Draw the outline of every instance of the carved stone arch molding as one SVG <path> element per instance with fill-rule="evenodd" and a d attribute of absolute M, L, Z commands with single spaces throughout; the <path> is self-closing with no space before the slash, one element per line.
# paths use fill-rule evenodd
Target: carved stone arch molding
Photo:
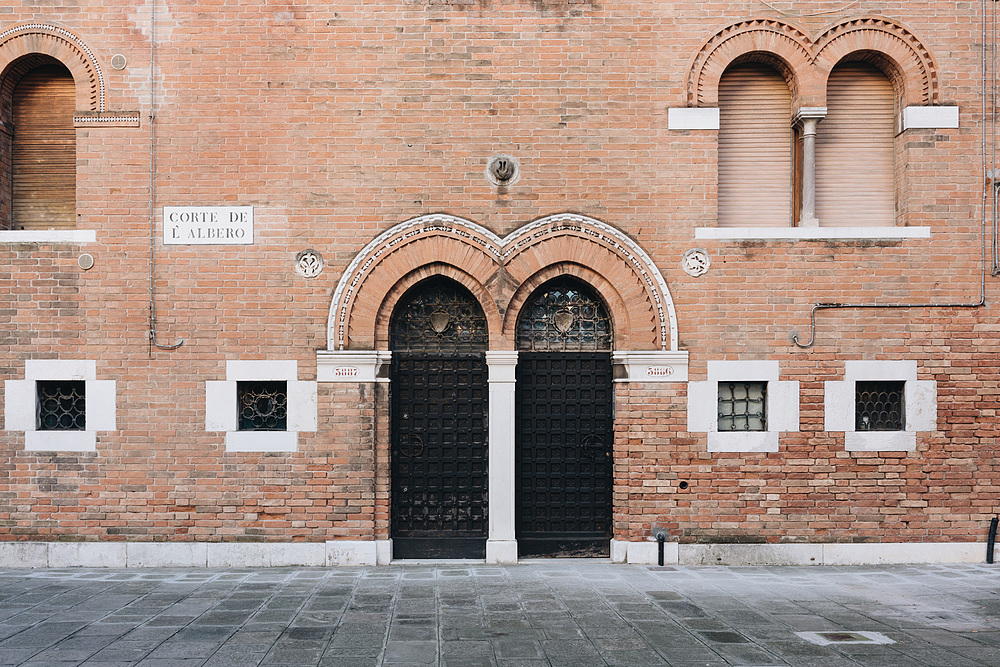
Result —
<path fill-rule="evenodd" d="M 30 56 L 37 54 L 59 60 L 71 73 L 76 84 L 77 110 L 100 113 L 106 111 L 106 90 L 104 77 L 95 54 L 84 41 L 70 31 L 55 25 L 40 23 L 32 23 L 15 26 L 0 32 L 0 69 L 3 73 L 4 86 L 11 85 L 18 77 L 12 77 L 11 65 L 33 67 Z"/>
<path fill-rule="evenodd" d="M 890 19 L 879 17 L 873 17 L 844 21 L 824 31 L 815 41 L 815 66 L 824 72 L 824 82 L 829 73 L 843 58 L 852 54 L 864 54 L 864 59 L 879 67 L 890 79 L 904 106 L 917 105 L 933 105 L 939 103 L 938 79 L 938 68 L 930 51 L 908 28 Z"/>
<path fill-rule="evenodd" d="M 689 107 L 718 107 L 718 92 L 719 82 L 726 69 L 734 63 L 753 60 L 773 66 L 784 76 L 791 92 L 794 105 L 799 96 L 801 85 L 800 77 L 807 73 L 811 58 L 810 45 L 811 39 L 805 31 L 789 23 L 771 19 L 753 19 L 732 24 L 724 28 L 705 41 L 691 62 L 686 79 L 687 103 Z"/>
<path fill-rule="evenodd" d="M 905 106 L 938 104 L 938 70 L 932 54 L 914 33 L 898 22 L 882 17 L 862 17 L 843 21 L 825 29 L 814 38 L 801 28 L 790 23 L 773 19 L 753 19 L 728 25 L 707 39 L 692 60 L 685 81 L 688 107 L 713 107 L 718 105 L 718 84 L 727 67 L 737 62 L 758 61 L 774 66 L 788 81 L 794 108 L 825 105 L 827 77 L 834 66 L 846 56 L 857 54 L 879 67 L 890 77 Z"/>
<path fill-rule="evenodd" d="M 334 292 L 328 320 L 327 350 L 370 350 L 385 343 L 383 333 L 392 306 L 407 288 L 432 275 L 446 275 L 468 286 L 487 311 L 492 349 L 513 349 L 513 316 L 532 289 L 549 278 L 566 272 L 592 283 L 605 298 L 621 331 L 616 333 L 616 344 L 630 349 L 678 350 L 676 312 L 664 279 L 650 257 L 624 233 L 598 220 L 575 214 L 559 214 L 539 219 L 501 238 L 474 222 L 443 213 L 419 217 L 393 226 L 365 246 L 348 267 Z"/>

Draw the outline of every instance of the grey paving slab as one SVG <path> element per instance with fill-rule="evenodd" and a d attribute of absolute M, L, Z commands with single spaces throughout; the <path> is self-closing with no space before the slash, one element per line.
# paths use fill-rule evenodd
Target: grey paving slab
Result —
<path fill-rule="evenodd" d="M 1000 665 L 1000 593 L 1000 568 L 984 565 L 881 567 L 644 567 L 585 561 L 531 561 L 513 567 L 480 564 L 396 565 L 373 568 L 295 568 L 219 570 L 0 570 L 0 665 L 14 667 L 85 665 L 89 667 L 369 666 L 410 665 L 524 667 L 656 666 L 713 667 L 726 665 L 816 667 L 909 666 L 976 667 Z M 889 645 L 811 644 L 794 633 L 806 631 L 877 631 L 897 642 Z"/>

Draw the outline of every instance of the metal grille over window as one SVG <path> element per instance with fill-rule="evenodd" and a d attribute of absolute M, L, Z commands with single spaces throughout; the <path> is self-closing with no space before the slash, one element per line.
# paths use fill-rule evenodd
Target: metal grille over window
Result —
<path fill-rule="evenodd" d="M 391 326 L 391 345 L 393 349 L 411 352 L 429 352 L 454 354 L 465 353 L 481 354 L 488 346 L 486 319 L 483 310 L 468 291 L 452 281 L 445 279 L 433 279 L 420 284 L 407 303 L 394 314 Z"/>
<path fill-rule="evenodd" d="M 36 382 L 37 429 L 46 431 L 61 430 L 86 430 L 85 415 L 86 410 L 85 387 L 85 380 L 47 380 Z"/>
<path fill-rule="evenodd" d="M 519 350 L 540 352 L 551 351 L 610 351 L 613 343 L 612 321 L 606 306 L 590 287 L 579 281 L 569 278 L 559 278 L 544 285 L 535 296 L 524 308 L 524 313 L 518 325 L 517 344 Z"/>
<path fill-rule="evenodd" d="M 855 389 L 856 423 L 855 427 L 857 431 L 904 431 L 904 381 L 856 381 Z"/>
<path fill-rule="evenodd" d="M 239 381 L 237 385 L 237 396 L 239 415 L 239 431 L 287 431 L 287 387 L 285 381 Z"/>
<path fill-rule="evenodd" d="M 720 382 L 718 386 L 718 431 L 766 431 L 766 382 Z"/>

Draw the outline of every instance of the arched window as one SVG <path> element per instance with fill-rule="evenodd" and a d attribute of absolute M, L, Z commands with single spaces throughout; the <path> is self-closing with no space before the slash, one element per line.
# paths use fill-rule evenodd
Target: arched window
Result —
<path fill-rule="evenodd" d="M 13 85 L 7 105 L 11 127 L 10 138 L 9 189 L 11 205 L 9 227 L 13 229 L 54 229 L 75 227 L 76 209 L 76 144 L 73 116 L 75 108 L 75 89 L 73 77 L 65 66 L 52 62 L 25 70 Z"/>
<path fill-rule="evenodd" d="M 517 331 L 517 348 L 522 351 L 545 352 L 609 351 L 613 348 L 612 322 L 606 306 L 600 298 L 588 285 L 571 277 L 562 277 L 549 282 L 535 294 L 531 302 L 525 306 Z"/>
<path fill-rule="evenodd" d="M 769 66 L 755 63 L 731 65 L 722 76 L 719 87 L 720 122 L 718 156 L 718 226 L 723 227 L 776 227 L 789 226 L 792 206 L 792 159 L 791 96 L 787 85 L 781 74 Z"/>
<path fill-rule="evenodd" d="M 816 198 L 817 216 L 822 226 L 849 227 L 892 226 L 895 220 L 894 167 L 895 97 L 892 83 L 881 70 L 866 62 L 843 62 L 834 68 L 828 80 L 827 95 L 827 115 L 819 125 L 816 142 Z"/>

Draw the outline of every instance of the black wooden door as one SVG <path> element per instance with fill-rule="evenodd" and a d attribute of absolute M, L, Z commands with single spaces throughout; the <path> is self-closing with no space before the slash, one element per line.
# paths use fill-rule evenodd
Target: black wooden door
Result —
<path fill-rule="evenodd" d="M 484 314 L 472 295 L 454 282 L 438 279 L 417 286 L 400 300 L 391 325 L 393 352 L 391 383 L 391 482 L 390 525 L 394 558 L 484 558 L 488 526 L 487 368 L 485 361 L 486 332 Z"/>
<path fill-rule="evenodd" d="M 606 353 L 540 353 L 520 352 L 517 366 L 516 503 L 518 553 L 522 556 L 570 557 L 575 556 L 609 556 L 612 512 L 612 481 L 613 403 L 611 357 Z"/>
<path fill-rule="evenodd" d="M 568 275 L 543 284 L 527 301 L 518 322 L 517 337 L 515 491 L 516 531 L 519 556 L 610 556 L 613 498 L 613 380 L 610 349 L 613 341 L 612 322 L 604 302 L 590 286 Z"/>

